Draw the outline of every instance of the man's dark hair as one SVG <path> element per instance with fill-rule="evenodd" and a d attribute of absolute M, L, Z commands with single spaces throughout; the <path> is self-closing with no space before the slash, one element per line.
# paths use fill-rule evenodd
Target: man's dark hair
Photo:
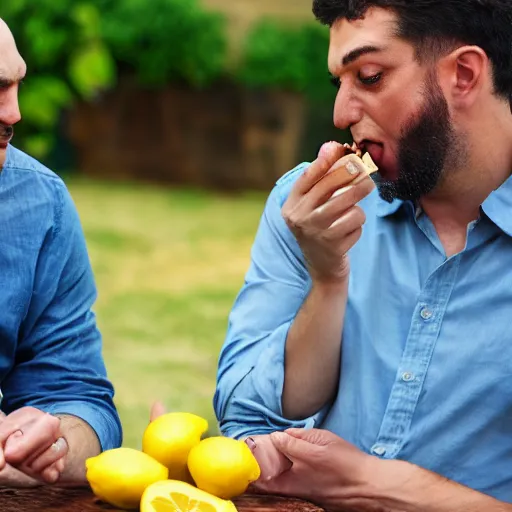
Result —
<path fill-rule="evenodd" d="M 478 46 L 485 51 L 492 64 L 495 94 L 509 99 L 512 111 L 512 0 L 313 0 L 313 13 L 321 23 L 331 26 L 339 19 L 355 20 L 362 18 L 369 8 L 376 7 L 392 10 L 397 16 L 397 36 L 409 42 L 415 47 L 417 59 L 421 62 L 436 59 L 456 48 L 459 43 Z"/>

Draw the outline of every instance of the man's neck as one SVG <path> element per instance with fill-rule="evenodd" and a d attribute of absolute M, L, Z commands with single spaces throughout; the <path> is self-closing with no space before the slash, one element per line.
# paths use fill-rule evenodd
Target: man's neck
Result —
<path fill-rule="evenodd" d="M 453 172 L 436 191 L 420 200 L 421 207 L 434 225 L 448 257 L 462 251 L 465 247 L 467 230 L 469 224 L 480 217 L 480 207 L 492 192 L 497 189 L 510 177 L 512 169 L 512 157 L 505 151 L 496 151 L 492 153 L 484 146 L 480 154 L 473 155 L 473 162 L 468 161 L 467 167 L 457 172 Z M 475 165 L 475 161 L 481 163 Z"/>

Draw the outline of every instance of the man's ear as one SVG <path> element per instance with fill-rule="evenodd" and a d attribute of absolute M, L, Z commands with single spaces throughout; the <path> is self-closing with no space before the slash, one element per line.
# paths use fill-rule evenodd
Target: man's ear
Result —
<path fill-rule="evenodd" d="M 474 104 L 482 90 L 488 88 L 490 93 L 492 90 L 492 78 L 490 72 L 489 60 L 486 54 L 480 47 L 474 46 L 464 46 L 458 48 L 440 60 L 438 70 L 440 83 L 447 97 L 449 97 L 454 108 L 459 109 L 466 109 Z"/>

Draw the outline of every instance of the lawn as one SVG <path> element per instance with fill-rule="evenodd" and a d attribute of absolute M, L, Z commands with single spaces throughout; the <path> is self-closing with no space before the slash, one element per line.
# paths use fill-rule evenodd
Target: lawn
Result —
<path fill-rule="evenodd" d="M 147 424 L 150 405 L 156 399 L 163 401 L 170 411 L 186 411 L 196 413 L 208 419 L 211 433 L 218 432 L 212 405 L 218 355 L 225 335 L 228 314 L 248 267 L 250 249 L 266 197 L 260 193 L 229 196 L 199 191 L 182 190 L 137 184 L 120 184 L 73 178 L 66 181 L 80 213 L 100 294 L 95 309 L 104 342 L 104 354 L 110 377 L 116 389 L 116 401 L 124 428 L 125 446 L 140 448 L 142 432 Z"/>

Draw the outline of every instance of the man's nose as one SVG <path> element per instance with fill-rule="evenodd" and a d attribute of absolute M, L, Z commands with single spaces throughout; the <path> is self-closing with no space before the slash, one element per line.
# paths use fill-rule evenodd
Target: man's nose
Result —
<path fill-rule="evenodd" d="M 10 126 L 16 124 L 21 120 L 21 116 L 18 99 L 17 87 L 12 87 L 0 94 L 0 123 Z"/>
<path fill-rule="evenodd" d="M 363 115 L 362 108 L 358 100 L 356 100 L 348 87 L 344 88 L 342 84 L 339 90 L 336 99 L 334 109 L 334 123 L 337 128 L 345 130 L 361 121 Z"/>

